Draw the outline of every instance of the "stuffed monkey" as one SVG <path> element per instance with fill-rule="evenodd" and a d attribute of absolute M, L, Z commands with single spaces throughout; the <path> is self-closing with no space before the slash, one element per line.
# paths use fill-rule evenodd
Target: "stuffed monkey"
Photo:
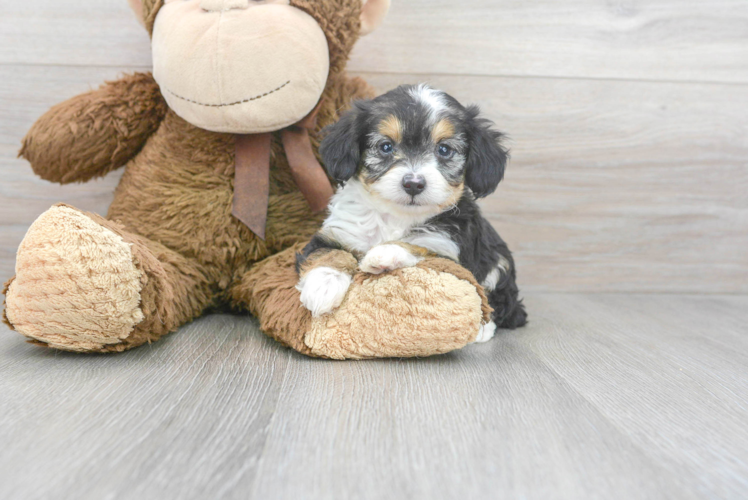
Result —
<path fill-rule="evenodd" d="M 345 76 L 346 61 L 357 38 L 378 26 L 388 9 L 390 0 L 222 0 L 131 0 L 131 4 L 152 38 L 153 72 L 130 75 L 57 105 L 39 119 L 24 138 L 20 153 L 42 179 L 60 183 L 83 182 L 126 167 L 106 218 L 58 203 L 35 220 L 17 251 L 16 274 L 6 285 L 5 322 L 35 343 L 57 349 L 82 352 L 118 352 L 155 340 L 211 309 L 247 310 L 258 317 L 262 331 L 305 355 L 342 359 L 394 356 L 427 356 L 461 347 L 473 340 L 490 313 L 484 294 L 469 272 L 451 260 L 426 259 L 416 267 L 376 276 L 358 272 L 343 303 L 333 313 L 314 319 L 300 303 L 294 257 L 320 226 L 332 188 L 317 159 L 318 131 L 335 121 L 354 99 L 373 97 L 373 91 L 363 80 Z M 341 253 L 337 258 L 357 266 L 352 257 Z"/>

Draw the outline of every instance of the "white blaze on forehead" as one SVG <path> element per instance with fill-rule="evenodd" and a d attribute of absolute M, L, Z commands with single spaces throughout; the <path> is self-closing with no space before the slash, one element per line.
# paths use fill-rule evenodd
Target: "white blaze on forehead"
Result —
<path fill-rule="evenodd" d="M 426 84 L 420 84 L 409 91 L 410 95 L 415 99 L 419 101 L 429 109 L 433 117 L 448 109 L 448 107 L 443 92 L 433 89 Z"/>

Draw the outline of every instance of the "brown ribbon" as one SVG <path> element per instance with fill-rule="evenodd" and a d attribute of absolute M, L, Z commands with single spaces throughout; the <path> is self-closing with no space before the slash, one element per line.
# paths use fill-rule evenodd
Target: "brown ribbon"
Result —
<path fill-rule="evenodd" d="M 264 241 L 269 195 L 269 173 L 271 134 L 266 132 L 261 134 L 237 135 L 235 146 L 235 169 L 234 192 L 232 214 L 247 226 L 251 231 Z"/>
<path fill-rule="evenodd" d="M 241 221 L 260 238 L 264 241 L 269 197 L 269 176 L 271 133 L 241 134 L 236 135 L 234 193 L 232 214 Z M 333 189 L 322 167 L 316 159 L 310 140 L 309 131 L 314 129 L 321 101 L 314 110 L 298 123 L 281 131 L 281 138 L 293 177 L 299 189 L 315 214 L 326 208 L 333 193 Z"/>

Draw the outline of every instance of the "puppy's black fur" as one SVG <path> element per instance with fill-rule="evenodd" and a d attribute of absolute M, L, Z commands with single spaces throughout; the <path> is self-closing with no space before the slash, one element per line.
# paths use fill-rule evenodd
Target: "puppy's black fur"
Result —
<path fill-rule="evenodd" d="M 521 301 L 518 297 L 519 291 L 516 282 L 516 274 L 514 260 L 505 242 L 487 220 L 483 218 L 475 199 L 466 192 L 456 206 L 428 220 L 424 225 L 424 229 L 441 231 L 450 235 L 460 248 L 459 262 L 462 266 L 471 271 L 478 282 L 482 283 L 502 258 L 509 264 L 505 270 L 501 272 L 497 284 L 488 294 L 489 303 L 494 310 L 493 319 L 498 327 L 512 329 L 525 325 L 527 321 L 527 314 Z"/>
<path fill-rule="evenodd" d="M 320 233 L 316 233 L 302 251 L 303 252 L 297 252 L 295 258 L 295 268 L 298 275 L 301 271 L 301 267 L 309 258 L 313 253 L 319 250 L 340 250 L 344 247 L 339 243 L 325 236 Z"/>
<path fill-rule="evenodd" d="M 465 182 L 471 189 L 476 198 L 481 198 L 493 194 L 503 177 L 508 157 L 508 152 L 501 144 L 502 133 L 493 129 L 491 121 L 479 117 L 479 108 L 471 105 L 466 111 L 465 121 L 466 125 L 466 132 L 469 138 L 469 147 L 465 167 Z"/>
<path fill-rule="evenodd" d="M 361 129 L 365 126 L 364 119 L 370 107 L 370 101 L 355 101 L 352 108 L 347 112 L 334 124 L 324 129 L 325 138 L 320 145 L 320 154 L 323 159 L 325 169 L 332 178 L 339 183 L 343 183 L 355 175 L 361 160 L 362 151 L 364 146 L 361 142 L 364 138 Z"/>
<path fill-rule="evenodd" d="M 405 170 L 416 174 L 430 168 L 431 180 L 436 179 L 435 169 L 442 178 L 441 193 L 453 192 L 455 197 L 431 215 L 414 224 L 402 237 L 400 241 L 417 243 L 419 236 L 438 234 L 452 241 L 459 249 L 458 262 L 472 272 L 478 282 L 486 286 L 489 302 L 494 309 L 493 320 L 500 328 L 515 328 L 526 324 L 527 315 L 518 294 L 515 265 L 508 247 L 495 230 L 482 216 L 476 200 L 493 193 L 502 179 L 508 158 L 508 152 L 501 144 L 502 134 L 493 128 L 492 122 L 481 117 L 477 106 L 464 107 L 448 94 L 422 86 L 402 86 L 371 101 L 359 101 L 336 123 L 326 129 L 320 152 L 328 174 L 346 189 L 346 183 L 358 183 L 370 192 L 376 192 L 376 186 L 386 175 L 398 175 Z M 335 240 L 335 234 L 340 234 L 341 226 L 332 231 L 328 226 L 329 217 L 322 230 L 297 257 L 297 270 L 313 252 L 326 249 L 345 249 L 353 252 L 351 241 L 357 241 L 353 231 L 347 237 L 348 245 Z M 405 205 L 426 206 L 434 201 L 419 203 L 419 194 L 403 202 L 391 183 L 388 188 L 393 194 L 380 205 L 384 211 L 390 203 Z M 443 255 L 438 248 L 430 248 L 424 243 L 423 248 L 452 259 L 455 255 Z M 396 137 L 386 136 L 386 130 L 394 129 Z M 447 133 L 436 133 L 440 126 Z M 442 154 L 446 145 L 449 154 Z"/>

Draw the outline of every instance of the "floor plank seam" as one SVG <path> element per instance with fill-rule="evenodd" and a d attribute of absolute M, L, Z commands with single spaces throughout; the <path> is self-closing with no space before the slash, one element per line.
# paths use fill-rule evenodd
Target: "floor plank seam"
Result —
<path fill-rule="evenodd" d="M 350 70 L 350 74 L 391 76 L 406 75 L 432 77 L 449 77 L 458 78 L 462 77 L 475 78 L 531 79 L 548 80 L 566 80 L 577 81 L 610 82 L 649 83 L 675 84 L 692 85 L 703 85 L 748 87 L 748 82 L 740 82 L 709 80 L 685 80 L 663 79 L 640 78 L 626 77 L 604 77 L 560 75 L 520 74 L 492 74 L 470 73 L 454 73 L 390 71 L 373 71 L 355 68 Z"/>
<path fill-rule="evenodd" d="M 285 346 L 276 345 L 272 348 L 286 350 L 287 362 L 284 368 L 283 378 L 278 391 L 278 394 L 274 401 L 273 413 L 267 425 L 267 430 L 264 437 L 262 449 L 258 458 L 255 476 L 252 480 L 251 488 L 249 489 L 250 493 L 247 498 L 252 499 L 256 498 L 256 494 L 259 484 L 258 480 L 261 476 L 261 472 L 265 461 L 265 453 L 267 449 L 269 438 L 278 414 L 277 410 L 278 404 L 285 390 L 290 371 L 291 364 L 295 353 Z M 258 327 L 257 334 L 264 335 Z"/>

